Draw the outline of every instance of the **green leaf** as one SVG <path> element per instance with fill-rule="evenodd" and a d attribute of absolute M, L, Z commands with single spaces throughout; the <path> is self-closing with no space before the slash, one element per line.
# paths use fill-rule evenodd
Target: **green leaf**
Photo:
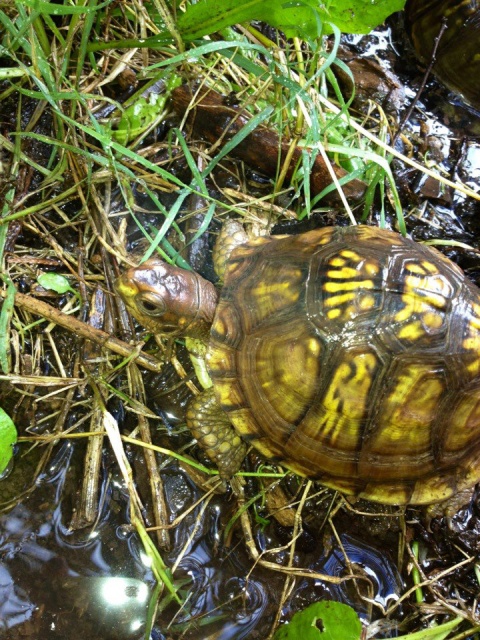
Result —
<path fill-rule="evenodd" d="M 58 274 L 52 273 L 42 273 L 37 277 L 37 281 L 44 289 L 51 290 L 59 294 L 63 294 L 69 291 L 76 293 L 71 287 L 67 278 Z"/>
<path fill-rule="evenodd" d="M 177 26 L 184 40 L 190 41 L 215 32 L 232 25 L 258 19 L 282 30 L 287 37 L 318 38 L 322 33 L 331 32 L 328 23 L 333 23 L 342 31 L 348 33 L 367 33 L 386 19 L 390 14 L 403 9 L 406 0 L 338 0 L 334 2 L 320 3 L 316 0 L 269 0 L 249 0 L 242 2 L 235 0 L 200 0 L 195 4 L 189 5 L 186 10 L 178 19 Z"/>
<path fill-rule="evenodd" d="M 341 603 L 330 601 L 322 601 L 313 604 L 294 615 L 290 623 L 278 629 L 274 636 L 274 640 L 310 640 L 360 640 L 362 628 L 360 620 L 352 608 Z"/>
<path fill-rule="evenodd" d="M 335 0 L 335 2 L 330 2 L 327 11 L 328 17 L 323 18 L 336 25 L 342 32 L 347 33 L 365 34 L 368 33 L 377 26 L 385 21 L 388 16 L 403 9 L 405 4 L 406 0 Z"/>
<path fill-rule="evenodd" d="M 12 445 L 17 441 L 17 431 L 13 422 L 6 412 L 0 408 L 0 475 L 4 472 L 13 455 Z"/>
<path fill-rule="evenodd" d="M 249 0 L 240 3 L 236 0 L 200 0 L 197 4 L 187 6 L 187 11 L 178 18 L 177 26 L 183 39 L 189 41 L 215 32 L 232 25 L 257 19 L 263 21 L 282 30 L 289 37 L 297 36 L 314 38 L 319 36 L 321 32 L 320 12 L 317 0 L 305 0 L 298 2 L 293 2 L 282 0 L 274 0 L 270 2 L 263 0 Z"/>

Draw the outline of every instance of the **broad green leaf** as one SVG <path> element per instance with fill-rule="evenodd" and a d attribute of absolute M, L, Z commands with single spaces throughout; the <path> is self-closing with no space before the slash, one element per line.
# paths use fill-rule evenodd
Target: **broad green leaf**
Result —
<path fill-rule="evenodd" d="M 178 18 L 177 26 L 184 40 L 189 41 L 215 32 L 232 25 L 257 19 L 265 22 L 280 29 L 289 37 L 298 36 L 306 38 L 314 38 L 321 35 L 320 9 L 317 0 L 304 0 L 297 2 L 274 0 L 267 2 L 263 0 L 250 0 L 246 2 L 238 2 L 238 0 L 200 0 L 197 4 L 187 6 L 187 11 Z"/>
<path fill-rule="evenodd" d="M 69 291 L 75 293 L 75 292 L 70 285 L 68 280 L 63 276 L 58 274 L 52 273 L 43 273 L 38 276 L 37 280 L 40 285 L 45 289 L 54 291 L 59 294 L 63 294 Z"/>
<path fill-rule="evenodd" d="M 177 26 L 184 40 L 189 41 L 215 32 L 232 25 L 258 19 L 282 30 L 288 37 L 315 38 L 326 32 L 331 32 L 329 23 L 335 24 L 341 31 L 349 33 L 367 33 L 376 26 L 380 24 L 391 14 L 404 8 L 405 0 L 339 0 L 323 3 L 316 0 L 269 0 L 249 0 L 242 2 L 235 0 L 201 0 L 195 4 L 188 6 L 186 11 L 178 17 Z"/>
<path fill-rule="evenodd" d="M 6 412 L 0 408 L 0 475 L 4 472 L 13 455 L 13 451 L 12 447 L 15 443 L 17 439 L 17 431 L 13 422 Z"/>
<path fill-rule="evenodd" d="M 334 24 L 344 33 L 349 33 L 364 34 L 368 33 L 378 25 L 383 23 L 388 16 L 403 9 L 405 4 L 406 0 L 336 0 L 326 4 L 330 6 L 324 19 L 325 20 Z"/>
<path fill-rule="evenodd" d="M 290 623 L 278 629 L 274 636 L 274 640 L 319 640 L 360 640 L 362 628 L 359 618 L 352 608 L 344 604 L 331 601 L 322 601 L 313 604 L 294 615 Z"/>

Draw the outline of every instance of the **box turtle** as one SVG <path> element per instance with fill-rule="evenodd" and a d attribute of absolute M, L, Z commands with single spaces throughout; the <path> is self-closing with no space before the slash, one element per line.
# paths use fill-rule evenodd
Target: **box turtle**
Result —
<path fill-rule="evenodd" d="M 480 290 L 466 278 L 460 269 L 440 253 L 393 232 L 366 226 L 341 228 L 329 227 L 296 235 L 263 237 L 248 241 L 237 227 L 229 244 L 222 241 L 214 257 L 224 275 L 221 293 L 201 276 L 154 259 L 123 273 L 116 286 L 133 315 L 149 329 L 169 336 L 188 335 L 206 344 L 206 361 L 212 385 L 193 400 L 187 411 L 187 425 L 227 479 L 239 468 L 248 442 L 270 459 L 336 490 L 386 504 L 428 504 L 443 501 L 475 484 L 480 477 Z"/>

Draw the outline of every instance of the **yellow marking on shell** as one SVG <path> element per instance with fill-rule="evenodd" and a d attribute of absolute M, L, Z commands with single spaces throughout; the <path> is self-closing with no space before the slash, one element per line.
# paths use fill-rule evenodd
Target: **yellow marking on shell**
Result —
<path fill-rule="evenodd" d="M 441 277 L 435 278 L 439 273 L 437 268 L 434 264 L 427 261 L 422 261 L 418 263 L 410 262 L 405 265 L 406 271 L 412 275 L 407 275 L 404 279 L 404 286 L 405 290 L 402 296 L 403 307 L 393 316 L 396 322 L 412 321 L 399 330 L 397 334 L 400 339 L 416 340 L 425 335 L 427 330 L 440 329 L 445 321 L 442 313 L 435 313 L 436 308 L 441 312 L 446 311 L 448 298 L 451 294 L 450 285 Z"/>
<path fill-rule="evenodd" d="M 338 392 L 342 387 L 343 381 L 351 375 L 351 365 L 346 362 L 339 365 L 335 372 L 331 383 L 325 395 L 324 404 L 327 410 L 333 415 L 338 414 L 339 405 L 342 403 L 342 397 Z"/>
<path fill-rule="evenodd" d="M 288 300 L 295 303 L 298 300 L 299 294 L 298 288 L 294 286 L 288 281 L 284 282 L 269 283 L 267 284 L 260 282 L 252 291 L 253 295 L 260 300 L 266 298 L 277 296 L 279 296 L 284 300 Z"/>
<path fill-rule="evenodd" d="M 323 404 L 326 412 L 317 425 L 321 440 L 327 440 L 333 447 L 339 438 L 345 439 L 347 435 L 352 438 L 352 445 L 356 445 L 360 421 L 364 415 L 368 394 L 372 381 L 372 375 L 377 363 L 375 356 L 369 353 L 353 355 L 348 362 L 341 363 L 335 371 L 330 384 L 325 394 Z"/>
<path fill-rule="evenodd" d="M 331 270 L 327 272 L 327 277 L 335 279 L 344 279 L 355 278 L 359 272 L 354 268 L 345 266 L 345 267 L 339 269 Z"/>
<path fill-rule="evenodd" d="M 443 322 L 442 316 L 433 312 L 426 312 L 423 316 L 423 321 L 424 325 L 431 329 L 438 329 L 442 326 Z"/>
<path fill-rule="evenodd" d="M 474 329 L 476 330 L 480 330 L 480 305 L 476 303 L 472 304 L 472 309 L 473 313 L 469 318 L 469 327 Z"/>
<path fill-rule="evenodd" d="M 424 260 L 420 262 L 425 269 L 425 270 L 432 274 L 436 274 L 440 272 L 439 271 L 437 265 L 428 261 Z"/>
<path fill-rule="evenodd" d="M 389 442 L 405 442 L 409 440 L 420 447 L 425 444 L 420 441 L 422 437 L 429 438 L 429 427 L 436 414 L 440 398 L 444 390 L 444 385 L 441 379 L 428 376 L 428 368 L 417 365 L 409 365 L 398 377 L 396 383 L 391 390 L 388 399 L 388 406 L 397 408 L 388 416 L 388 424 L 384 434 Z M 410 450 L 408 444 L 403 444 L 403 450 Z M 423 435 L 420 428 L 423 424 Z"/>
<path fill-rule="evenodd" d="M 363 295 L 359 301 L 359 308 L 364 311 L 369 310 L 374 308 L 375 304 L 375 300 L 374 296 L 370 295 Z"/>
<path fill-rule="evenodd" d="M 408 503 L 410 498 L 410 488 L 403 483 L 389 481 L 391 482 L 381 483 L 376 482 L 366 485 L 365 488 L 358 492 L 358 497 L 378 502 L 382 504 L 391 504 L 396 505 Z"/>
<path fill-rule="evenodd" d="M 432 281 L 425 278 L 419 278 L 416 276 L 407 276 L 405 279 L 405 286 L 406 290 L 411 296 L 413 302 L 416 303 L 419 308 L 429 305 L 440 309 L 444 309 L 446 305 L 446 297 L 449 293 L 448 289 L 439 293 L 429 290 L 429 284 L 431 287 Z M 419 295 L 419 291 L 421 292 L 421 296 Z"/>
<path fill-rule="evenodd" d="M 480 335 L 477 330 L 473 331 L 470 325 L 470 331 L 468 335 L 462 342 L 462 347 L 467 351 L 472 352 L 474 357 L 471 362 L 466 365 L 468 372 L 473 375 L 478 375 L 480 372 Z"/>
<path fill-rule="evenodd" d="M 326 273 L 326 281 L 323 285 L 323 291 L 327 294 L 324 301 L 325 310 L 328 319 L 333 320 L 342 318 L 345 322 L 363 312 L 367 312 L 375 308 L 376 298 L 366 292 L 373 290 L 378 286 L 373 279 L 380 273 L 380 266 L 376 260 L 364 258 L 354 251 L 346 249 L 329 260 L 329 268 Z"/>
<path fill-rule="evenodd" d="M 452 413 L 451 423 L 446 434 L 445 445 L 446 452 L 459 452 L 463 451 L 470 446 L 477 431 L 480 418 L 480 389 L 475 389 L 461 394 L 456 398 L 455 409 Z M 472 449 L 471 454 L 475 455 Z"/>
<path fill-rule="evenodd" d="M 397 312 L 394 319 L 398 322 L 403 322 L 409 318 L 415 311 L 415 306 L 416 298 L 409 295 L 403 295 L 402 300 L 405 304 L 404 308 Z"/>
<path fill-rule="evenodd" d="M 380 268 L 377 262 L 371 261 L 366 261 L 364 264 L 363 269 L 367 274 L 371 276 L 375 276 L 379 274 Z"/>
<path fill-rule="evenodd" d="M 339 317 L 342 313 L 341 309 L 337 308 L 335 308 L 327 311 L 327 318 L 331 320 L 333 320 Z"/>
<path fill-rule="evenodd" d="M 274 438 L 282 422 L 290 424 L 297 422 L 305 413 L 311 405 L 317 391 L 322 345 L 318 339 L 305 330 L 303 331 L 294 324 L 283 333 L 274 331 L 261 342 L 254 341 L 251 349 L 248 343 L 244 348 L 249 355 L 254 348 L 254 360 L 249 360 L 249 365 L 240 373 L 244 396 L 252 406 L 256 406 L 259 386 L 261 390 L 262 400 L 265 406 L 270 406 L 278 419 L 271 418 L 267 421 L 267 413 L 257 416 L 259 423 L 265 420 L 264 430 Z"/>
<path fill-rule="evenodd" d="M 328 298 L 323 302 L 326 307 L 334 307 L 342 305 L 349 301 L 354 300 L 356 296 L 356 292 L 350 292 L 352 293 L 347 293 L 343 295 L 339 295 Z"/>
<path fill-rule="evenodd" d="M 402 327 L 397 333 L 397 337 L 402 340 L 415 340 L 425 335 L 425 331 L 420 321 L 416 321 L 407 324 Z"/>
<path fill-rule="evenodd" d="M 346 260 L 338 256 L 334 256 L 336 257 L 331 258 L 329 262 L 329 265 L 333 267 L 343 267 L 347 262 Z"/>
<path fill-rule="evenodd" d="M 355 281 L 336 283 L 338 282 L 325 282 L 323 286 L 324 291 L 333 293 L 337 293 L 341 291 L 350 291 L 364 288 L 367 289 L 374 289 L 374 284 L 372 280 L 364 280 L 362 281 Z"/>
<path fill-rule="evenodd" d="M 226 409 L 233 405 L 238 401 L 241 400 L 241 395 L 234 393 L 235 391 L 227 382 L 216 380 L 214 385 L 216 394 L 220 405 Z"/>
<path fill-rule="evenodd" d="M 247 289 L 245 294 L 248 299 L 247 303 L 251 311 L 249 316 L 253 323 L 258 323 L 269 316 L 279 312 L 296 304 L 302 294 L 303 290 L 301 285 L 304 275 L 302 271 L 296 267 L 283 267 L 280 269 L 275 265 L 269 265 L 259 274 L 259 278 L 249 284 L 253 285 L 250 290 Z"/>
<path fill-rule="evenodd" d="M 299 371 L 293 366 L 286 366 L 279 370 L 278 378 L 270 377 L 266 378 L 261 384 L 262 388 L 266 389 L 276 387 L 280 384 L 286 389 L 294 389 L 298 387 L 298 377 L 300 373 L 305 373 L 305 369 L 309 363 L 317 361 L 320 355 L 321 349 L 320 342 L 313 337 L 305 342 L 305 348 L 299 355 L 299 364 L 301 364 L 301 371 Z M 266 361 L 260 365 L 267 371 L 271 365 L 270 362 Z M 295 362 L 295 358 L 291 359 Z"/>
<path fill-rule="evenodd" d="M 437 294 L 432 292 L 428 292 L 428 294 L 422 293 L 422 298 L 423 306 L 429 305 L 439 309 L 440 310 L 445 310 L 447 305 L 446 295 L 441 293 Z"/>
<path fill-rule="evenodd" d="M 438 273 L 437 267 L 433 264 L 429 262 L 425 261 L 421 261 L 419 262 L 411 262 L 406 265 L 406 267 L 410 273 L 422 275 Z"/>
<path fill-rule="evenodd" d="M 259 439 L 254 440 L 255 449 L 259 451 L 262 454 L 268 459 L 274 457 L 274 452 L 272 452 L 272 445 L 269 440 Z M 277 455 L 281 453 L 280 450 Z"/>
<path fill-rule="evenodd" d="M 463 340 L 462 345 L 464 349 L 468 350 L 477 351 L 480 353 L 480 336 L 472 336 L 470 333 L 470 337 L 467 338 Z"/>
<path fill-rule="evenodd" d="M 400 385 L 404 384 L 404 389 L 409 388 L 410 396 L 415 395 L 415 383 L 420 382 L 421 391 L 416 394 L 419 401 L 415 403 L 415 423 L 429 424 L 436 413 L 439 401 L 444 389 L 442 381 L 436 378 L 431 378 L 419 381 L 414 378 L 414 385 L 407 375 L 405 380 L 400 380 Z M 405 437 L 404 422 L 405 407 L 401 406 L 397 410 L 393 415 L 393 419 L 401 424 L 403 437 Z M 414 431 L 411 435 L 413 442 L 416 436 Z"/>
<path fill-rule="evenodd" d="M 345 249 L 340 252 L 341 256 L 351 260 L 359 261 L 361 258 L 357 253 L 352 250 Z"/>
<path fill-rule="evenodd" d="M 409 499 L 412 504 L 430 504 L 434 501 L 445 500 L 449 499 L 456 490 L 455 482 L 455 478 L 448 476 L 444 477 L 440 474 L 436 474 L 430 478 L 424 478 L 416 483 L 413 492 Z"/>
<path fill-rule="evenodd" d="M 317 339 L 313 338 L 310 338 L 307 343 L 308 350 L 310 355 L 315 357 L 319 357 L 321 352 L 321 347 L 320 343 Z"/>
<path fill-rule="evenodd" d="M 480 373 L 480 359 L 477 358 L 474 360 L 469 364 L 466 367 L 469 373 L 473 376 L 478 376 Z"/>
<path fill-rule="evenodd" d="M 226 332 L 226 327 L 224 324 L 217 321 L 215 327 L 216 332 L 220 337 L 224 338 L 226 336 L 227 330 Z"/>
<path fill-rule="evenodd" d="M 406 306 L 396 314 L 395 319 L 400 322 L 409 319 L 412 315 L 417 314 L 421 315 L 430 310 L 432 305 L 430 300 L 427 298 L 421 298 L 415 294 L 403 294 L 402 299 Z"/>
<path fill-rule="evenodd" d="M 469 373 L 473 376 L 478 376 L 480 373 L 480 304 L 476 303 L 472 303 L 470 312 L 466 318 L 466 335 L 462 342 L 462 346 L 467 352 L 471 352 L 471 361 L 466 366 Z"/>

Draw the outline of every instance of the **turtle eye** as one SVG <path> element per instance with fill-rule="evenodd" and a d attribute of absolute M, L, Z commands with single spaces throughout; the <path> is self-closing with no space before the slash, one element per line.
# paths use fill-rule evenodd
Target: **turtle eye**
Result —
<path fill-rule="evenodd" d="M 167 310 L 164 298 L 157 294 L 148 292 L 139 294 L 136 299 L 136 303 L 138 310 L 146 315 L 158 317 L 163 315 Z"/>

